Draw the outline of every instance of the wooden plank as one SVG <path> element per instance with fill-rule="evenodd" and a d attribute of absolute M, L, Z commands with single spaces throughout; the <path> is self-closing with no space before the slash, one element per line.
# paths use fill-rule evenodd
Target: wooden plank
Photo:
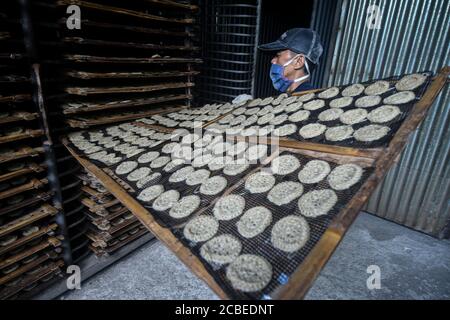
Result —
<path fill-rule="evenodd" d="M 162 113 L 160 112 L 156 112 L 151 110 L 151 111 L 132 113 L 125 114 L 114 116 L 93 117 L 92 119 L 86 118 L 71 119 L 67 120 L 68 124 L 72 127 L 77 128 L 87 128 L 92 126 L 116 123 L 128 120 L 134 120 L 151 116 L 152 115 Z M 173 110 L 179 110 L 185 108 L 185 106 L 181 107 L 178 107 Z"/>
<path fill-rule="evenodd" d="M 200 8 L 196 5 L 194 5 L 186 3 L 182 3 L 174 1 L 168 0 L 144 0 L 144 1 L 154 5 L 159 5 L 165 7 L 181 9 L 186 9 L 192 11 L 196 11 Z"/>
<path fill-rule="evenodd" d="M 56 2 L 60 6 L 64 6 L 71 5 L 75 4 L 85 8 L 88 8 L 104 12 L 114 13 L 126 16 L 148 20 L 162 22 L 181 24 L 193 24 L 195 20 L 190 18 L 183 19 L 167 18 L 159 16 L 149 14 L 137 11 L 125 9 L 117 7 L 110 6 L 93 3 L 85 1 L 75 0 L 60 0 Z"/>
<path fill-rule="evenodd" d="M 338 146 L 315 143 L 300 141 L 293 140 L 281 138 L 276 140 L 272 140 L 271 138 L 261 137 L 253 137 L 255 136 L 248 137 L 237 135 L 227 136 L 228 141 L 229 140 L 246 141 L 263 143 L 268 144 L 275 144 L 286 148 L 307 150 L 333 154 L 340 155 L 344 155 L 364 158 L 371 159 L 375 159 L 383 152 L 383 148 L 369 149 L 362 149 Z"/>
<path fill-rule="evenodd" d="M 0 120 L 0 124 L 10 123 L 20 121 L 24 121 L 22 120 L 28 121 L 36 119 L 38 116 L 38 114 L 36 113 L 24 112 L 16 112 L 4 118 L 1 118 Z"/>
<path fill-rule="evenodd" d="M 59 211 L 53 207 L 48 204 L 44 204 L 38 209 L 28 214 L 10 222 L 0 226 L 0 237 L 20 229 L 34 222 L 49 216 L 55 215 Z"/>
<path fill-rule="evenodd" d="M 82 165 L 86 170 L 92 174 L 118 199 L 148 228 L 151 232 L 173 252 L 177 255 L 180 260 L 200 278 L 207 283 L 218 296 L 224 299 L 229 298 L 208 272 L 197 257 L 192 254 L 189 249 L 182 244 L 170 231 L 170 230 L 159 225 L 144 207 L 132 197 L 110 177 L 104 172 L 96 166 L 78 155 L 72 148 L 68 146 L 68 141 L 63 138 L 63 142 L 69 151 Z"/>
<path fill-rule="evenodd" d="M 119 101 L 113 101 L 102 103 L 95 103 L 87 104 L 83 106 L 76 108 L 64 108 L 63 111 L 64 114 L 76 114 L 85 113 L 89 112 L 122 108 L 135 107 L 161 103 L 192 98 L 192 95 L 183 94 L 178 95 L 174 95 L 162 96 L 153 98 L 149 98 Z M 162 108 L 156 108 L 147 112 L 161 113 L 168 110 L 167 105 Z M 175 111 L 180 110 L 180 106 L 175 106 L 171 110 Z"/>
<path fill-rule="evenodd" d="M 23 159 L 21 158 L 30 157 L 34 157 L 44 153 L 44 149 L 41 147 L 35 148 L 31 148 L 27 146 L 26 147 L 22 147 L 19 149 L 15 151 L 9 153 L 1 154 L 0 157 L 0 164 L 14 160 Z"/>
<path fill-rule="evenodd" d="M 58 228 L 58 225 L 55 223 L 52 224 L 44 227 L 42 227 L 37 231 L 33 233 L 28 236 L 22 237 L 18 239 L 9 245 L 4 247 L 0 247 L 0 255 L 4 255 L 3 254 L 21 246 L 25 244 L 46 234 L 50 234 Z"/>
<path fill-rule="evenodd" d="M 63 56 L 65 60 L 83 63 L 110 63 L 133 64 L 160 64 L 183 63 L 202 63 L 202 60 L 198 58 L 188 58 L 170 57 L 166 58 L 160 57 L 149 57 L 145 58 L 131 57 L 111 57 L 95 56 L 87 55 L 71 54 L 67 54 Z"/>
<path fill-rule="evenodd" d="M 131 79 L 140 78 L 150 79 L 151 78 L 169 78 L 189 76 L 196 75 L 200 73 L 199 71 L 183 71 L 161 72 L 93 72 L 77 71 L 73 70 L 66 73 L 68 75 L 74 78 L 83 79 L 106 79 L 127 78 Z"/>
<path fill-rule="evenodd" d="M 41 188 L 48 183 L 48 179 L 43 179 L 39 180 L 34 178 L 35 179 L 32 179 L 28 182 L 22 185 L 20 185 L 14 188 L 11 188 L 5 191 L 1 192 L 0 193 L 0 200 L 2 200 L 13 196 L 29 190 L 35 189 L 39 189 Z"/>
<path fill-rule="evenodd" d="M 198 51 L 200 47 L 189 46 L 165 45 L 161 45 L 149 43 L 128 42 L 112 41 L 92 39 L 87 39 L 79 37 L 63 37 L 63 42 L 71 44 L 91 45 L 95 46 L 108 47 L 106 46 L 115 47 L 126 48 L 131 49 L 135 48 L 140 49 L 149 49 L 167 51 Z"/>
<path fill-rule="evenodd" d="M 44 171 L 46 167 L 46 165 L 41 165 L 41 166 L 34 163 L 30 163 L 32 164 L 29 164 L 25 167 L 21 169 L 11 172 L 6 173 L 2 175 L 0 175 L 0 182 L 6 181 L 11 179 L 25 175 L 32 172 L 37 173 Z"/>
<path fill-rule="evenodd" d="M 44 131 L 40 129 L 34 130 L 29 129 L 24 132 L 19 134 L 17 134 L 9 135 L 0 137 L 0 144 L 12 142 L 41 136 L 44 134 Z"/>
<path fill-rule="evenodd" d="M 426 113 L 445 84 L 450 73 L 450 67 L 448 66 L 441 70 L 439 74 L 431 84 L 420 101 L 415 104 L 410 114 L 405 120 L 391 141 L 388 147 L 379 157 L 375 163 L 375 170 L 363 185 L 357 193 L 346 206 L 335 218 L 325 233 L 314 248 L 290 278 L 289 282 L 281 288 L 273 298 L 280 299 L 300 299 L 304 297 L 323 267 L 331 256 L 339 243 L 367 200 L 400 154 L 406 145 L 408 138 L 424 118 Z"/>
<path fill-rule="evenodd" d="M 193 87 L 195 83 L 178 82 L 180 83 L 160 83 L 155 85 L 137 86 L 111 87 L 68 87 L 63 90 L 69 94 L 85 96 L 95 94 L 121 93 L 141 93 L 158 91 L 170 89 L 185 88 Z"/>
<path fill-rule="evenodd" d="M 139 33 L 158 35 L 170 36 L 179 37 L 192 37 L 195 35 L 188 31 L 174 31 L 163 29 L 158 29 L 142 27 L 112 23 L 108 23 L 88 20 L 83 18 L 81 21 L 81 25 L 89 27 L 104 28 L 110 31 L 114 30 L 127 31 Z M 66 25 L 66 19 L 64 18 L 59 21 L 65 27 Z"/>
<path fill-rule="evenodd" d="M 5 268 L 26 258 L 51 246 L 56 247 L 61 245 L 61 241 L 54 237 L 51 237 L 40 243 L 30 248 L 20 252 L 20 253 L 11 257 L 4 259 L 0 262 L 0 269 L 1 269 Z"/>

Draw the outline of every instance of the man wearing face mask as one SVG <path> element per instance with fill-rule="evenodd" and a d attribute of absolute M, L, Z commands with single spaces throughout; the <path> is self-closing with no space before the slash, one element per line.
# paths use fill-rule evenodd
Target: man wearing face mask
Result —
<path fill-rule="evenodd" d="M 270 75 L 274 88 L 279 91 L 291 93 L 314 89 L 310 82 L 310 77 L 312 72 L 318 63 L 319 59 L 323 52 L 323 48 L 318 33 L 311 29 L 299 28 L 295 28 L 289 30 L 282 34 L 280 38 L 274 42 L 260 45 L 259 49 L 267 51 L 278 51 L 271 61 Z"/>

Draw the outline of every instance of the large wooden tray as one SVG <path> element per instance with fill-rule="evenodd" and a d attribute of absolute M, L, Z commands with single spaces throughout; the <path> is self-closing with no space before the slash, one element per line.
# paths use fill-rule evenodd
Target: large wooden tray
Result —
<path fill-rule="evenodd" d="M 346 205 L 334 218 L 323 235 L 289 279 L 287 283 L 281 286 L 272 294 L 271 299 L 299 299 L 303 298 L 330 257 L 367 200 L 399 156 L 406 145 L 408 138 L 424 118 L 428 110 L 446 82 L 450 73 L 450 67 L 443 68 L 428 88 L 421 100 L 416 103 L 412 110 L 388 145 L 384 147 L 368 150 L 300 142 L 287 145 L 280 144 L 282 149 L 288 147 L 293 151 L 303 154 L 342 163 L 351 162 L 372 167 L 373 171 L 357 192 Z M 165 228 L 158 224 L 152 214 L 110 176 L 104 171 L 88 160 L 79 155 L 69 144 L 68 140 L 63 141 L 71 153 L 80 163 L 84 168 L 92 174 L 116 197 L 161 241 L 194 273 L 209 285 L 214 292 L 221 298 L 226 299 L 230 298 L 198 258 L 193 254 L 191 250 L 180 242 L 169 229 Z"/>

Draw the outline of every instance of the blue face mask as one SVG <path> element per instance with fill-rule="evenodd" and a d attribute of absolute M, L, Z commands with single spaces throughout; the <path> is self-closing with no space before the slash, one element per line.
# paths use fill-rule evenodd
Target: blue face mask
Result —
<path fill-rule="evenodd" d="M 276 64 L 272 64 L 270 70 L 270 77 L 272 81 L 273 85 L 275 89 L 281 92 L 286 92 L 292 83 L 301 81 L 308 78 L 309 77 L 309 69 L 307 63 L 305 59 L 305 66 L 308 72 L 306 76 L 301 77 L 294 80 L 291 80 L 284 77 L 284 67 L 285 67 L 294 61 L 294 59 L 298 56 L 295 56 L 290 60 L 283 65 Z"/>

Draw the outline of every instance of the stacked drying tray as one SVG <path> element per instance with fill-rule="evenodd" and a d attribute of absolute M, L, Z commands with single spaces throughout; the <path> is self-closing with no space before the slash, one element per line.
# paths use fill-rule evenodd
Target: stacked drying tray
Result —
<path fill-rule="evenodd" d="M 65 19 L 61 20 L 61 38 L 64 48 L 63 57 L 65 70 L 64 96 L 59 101 L 59 106 L 70 127 L 81 128 L 135 119 L 153 114 L 158 111 L 190 105 L 192 97 L 191 89 L 194 85 L 193 76 L 198 73 L 193 67 L 202 61 L 198 58 L 198 47 L 194 46 L 192 28 L 195 22 L 193 16 L 198 8 L 188 2 L 162 1 L 115 1 L 94 0 L 90 1 L 77 1 L 82 11 L 81 30 L 67 30 Z M 57 5 L 65 9 L 73 1 L 59 0 Z"/>
<path fill-rule="evenodd" d="M 53 194 L 49 189 L 43 144 L 44 132 L 41 128 L 40 114 L 32 99 L 32 90 L 28 60 L 24 44 L 18 8 L 13 4 L 7 8 L 3 7 L 1 15 L 0 87 L 0 299 L 29 296 L 44 286 L 58 274 L 63 263 L 60 258 L 62 238 L 57 235 L 58 226 L 53 217 L 59 212 L 52 204 Z"/>
<path fill-rule="evenodd" d="M 90 241 L 89 248 L 98 256 L 110 255 L 120 248 L 138 238 L 148 232 L 145 228 L 129 210 L 125 207 L 109 192 L 103 187 L 97 179 L 87 172 L 83 172 L 79 175 L 83 183 L 83 196 L 81 201 L 85 207 L 85 213 L 89 221 L 89 226 L 86 234 Z"/>

